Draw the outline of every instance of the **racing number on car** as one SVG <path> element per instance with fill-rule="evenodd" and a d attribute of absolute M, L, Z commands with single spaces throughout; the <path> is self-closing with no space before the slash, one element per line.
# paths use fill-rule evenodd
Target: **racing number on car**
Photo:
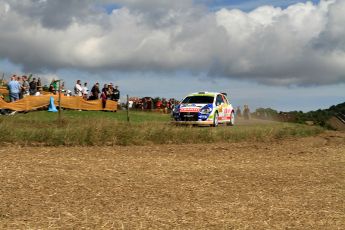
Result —
<path fill-rule="evenodd" d="M 225 116 L 228 120 L 231 115 L 231 109 L 227 107 L 224 111 Z"/>
<path fill-rule="evenodd" d="M 219 115 L 223 121 L 224 120 L 229 119 L 231 111 L 231 109 L 230 109 L 228 104 L 225 103 L 221 105 L 219 109 Z"/>
<path fill-rule="evenodd" d="M 221 120 L 225 120 L 227 115 L 226 112 L 227 106 L 228 106 L 226 102 L 226 99 L 225 101 L 223 95 L 219 94 L 218 96 L 217 94 L 216 103 L 218 104 L 218 108 L 219 118 Z"/>
<path fill-rule="evenodd" d="M 226 107 L 224 110 L 224 119 L 230 119 L 232 111 L 229 104 L 227 99 L 222 95 L 223 99 L 225 103 L 224 102 L 224 107 Z"/>

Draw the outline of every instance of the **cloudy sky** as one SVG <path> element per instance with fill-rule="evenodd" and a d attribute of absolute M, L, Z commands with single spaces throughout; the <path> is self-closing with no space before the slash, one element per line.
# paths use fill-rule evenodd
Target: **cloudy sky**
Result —
<path fill-rule="evenodd" d="M 271 107 L 281 111 L 298 110 L 308 111 L 328 107 L 345 101 L 345 0 L 317 0 L 311 1 L 295 0 L 110 0 L 0 0 L 0 73 L 5 73 L 6 78 L 13 74 L 33 73 L 46 79 L 57 78 L 64 79 L 71 90 L 76 79 L 81 79 L 92 84 L 97 81 L 101 83 L 113 82 L 119 85 L 122 95 L 183 98 L 188 93 L 201 90 L 228 92 L 234 106 L 248 104 L 254 109 L 258 107 Z"/>

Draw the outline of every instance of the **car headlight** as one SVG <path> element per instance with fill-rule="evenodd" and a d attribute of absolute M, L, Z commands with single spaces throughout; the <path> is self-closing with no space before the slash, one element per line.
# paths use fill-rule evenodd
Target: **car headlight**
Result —
<path fill-rule="evenodd" d="M 173 113 L 179 113 L 180 108 L 179 107 L 175 107 L 173 110 Z"/>
<path fill-rule="evenodd" d="M 206 107 L 208 108 L 204 108 L 200 110 L 200 113 L 203 114 L 208 114 L 212 112 L 212 108 Z"/>

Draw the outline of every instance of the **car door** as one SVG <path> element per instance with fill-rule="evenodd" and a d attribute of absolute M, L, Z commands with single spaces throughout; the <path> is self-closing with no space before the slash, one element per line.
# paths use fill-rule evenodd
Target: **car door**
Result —
<path fill-rule="evenodd" d="M 219 117 L 219 121 L 224 121 L 226 118 L 226 107 L 227 107 L 223 97 L 221 94 L 218 94 L 216 98 L 216 105 L 218 112 Z"/>
<path fill-rule="evenodd" d="M 225 120 L 230 120 L 231 118 L 232 108 L 228 100 L 225 95 L 222 95 L 224 103 L 223 107 L 224 117 Z"/>

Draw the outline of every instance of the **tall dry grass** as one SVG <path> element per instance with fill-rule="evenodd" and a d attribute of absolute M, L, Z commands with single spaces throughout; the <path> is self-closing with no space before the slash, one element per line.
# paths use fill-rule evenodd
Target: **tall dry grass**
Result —
<path fill-rule="evenodd" d="M 245 141 L 267 141 L 289 137 L 297 137 L 314 135 L 324 131 L 319 127 L 285 123 L 279 123 L 247 126 L 221 127 L 214 128 L 206 127 L 194 127 L 174 126 L 168 121 L 154 119 L 153 117 L 150 122 L 149 116 L 156 116 L 158 115 L 147 115 L 143 121 L 129 123 L 114 119 L 108 115 L 91 117 L 85 116 L 80 116 L 73 114 L 73 116 L 64 117 L 63 121 L 57 121 L 55 117 L 40 119 L 36 119 L 34 116 L 24 119 L 13 117 L 0 117 L 0 144 L 15 144 L 29 146 L 86 146 L 139 145 L 164 144 L 188 144 Z"/>

